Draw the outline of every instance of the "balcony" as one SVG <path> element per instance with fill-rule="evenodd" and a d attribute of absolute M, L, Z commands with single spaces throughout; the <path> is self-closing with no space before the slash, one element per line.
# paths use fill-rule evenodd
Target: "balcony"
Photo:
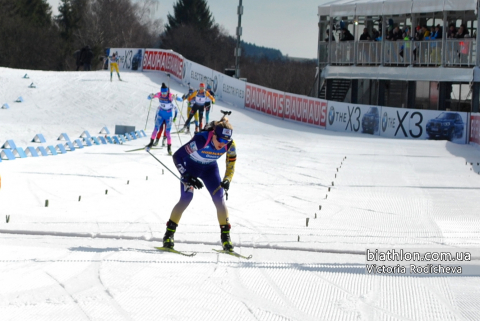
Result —
<path fill-rule="evenodd" d="M 367 41 L 324 42 L 319 44 L 319 60 L 320 64 L 329 65 L 346 66 L 350 65 L 363 66 L 376 66 L 383 65 L 403 67 L 409 66 L 434 67 L 442 66 L 447 67 L 474 67 L 476 64 L 476 40 L 472 38 L 467 38 L 463 39 L 447 39 L 443 48 L 444 43 L 440 40 L 420 41 L 387 41 L 383 42 Z"/>

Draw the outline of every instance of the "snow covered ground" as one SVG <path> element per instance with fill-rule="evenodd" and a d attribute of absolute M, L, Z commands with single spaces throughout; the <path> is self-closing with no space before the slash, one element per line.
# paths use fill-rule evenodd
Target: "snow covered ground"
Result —
<path fill-rule="evenodd" d="M 144 151 L 125 153 L 148 143 L 147 137 L 120 145 L 103 145 L 87 147 L 62 155 L 1 161 L 0 166 L 0 320 L 395 320 L 480 320 L 480 277 L 410 276 L 369 275 L 365 273 L 365 248 L 469 249 L 475 253 L 480 249 L 480 148 L 443 141 L 394 140 L 376 137 L 332 132 L 268 117 L 217 102 L 210 118 L 220 119 L 220 109 L 232 110 L 231 120 L 238 149 L 236 171 L 227 202 L 230 212 L 233 242 L 238 252 L 254 257 L 248 261 L 213 252 L 211 248 L 220 248 L 220 232 L 214 207 L 206 189 L 196 191 L 193 202 L 184 214 L 176 233 L 176 249 L 199 252 L 194 258 L 156 251 L 153 247 L 160 245 L 171 210 L 179 196 L 179 181 Z M 113 133 L 116 125 L 131 125 L 144 130 L 149 107 L 146 97 L 169 79 L 160 73 L 121 73 L 126 82 L 109 81 L 108 72 L 50 72 L 0 68 L 0 104 L 8 103 L 11 109 L 0 109 L 0 144 L 11 138 L 19 147 L 56 145 L 61 132 L 77 139 L 85 129 L 93 135 L 106 125 Z M 165 149 L 152 151 L 163 162 L 173 170 L 173 164 Z M 174 150 L 188 141 L 190 135 L 173 135 Z M 186 88 L 172 81 L 173 93 L 185 94 Z M 43 144 L 29 142 L 40 132 L 48 141 Z M 153 106 L 146 132 L 149 136 L 153 127 Z M 478 266 L 480 257 L 477 253 L 471 260 Z M 222 173 L 225 167 L 223 157 L 219 163 Z M 21 95 L 24 103 L 14 102 Z M 33 82 L 37 88 L 27 88 Z"/>

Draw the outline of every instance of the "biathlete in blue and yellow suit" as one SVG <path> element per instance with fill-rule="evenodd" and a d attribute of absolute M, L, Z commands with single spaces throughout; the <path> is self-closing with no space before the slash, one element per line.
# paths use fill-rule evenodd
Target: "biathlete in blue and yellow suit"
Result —
<path fill-rule="evenodd" d="M 163 83 L 161 89 L 159 93 L 150 95 L 149 99 L 159 98 L 159 107 L 158 105 L 155 121 L 155 125 L 154 129 L 152 133 L 150 142 L 145 148 L 148 152 L 153 145 L 154 145 L 154 141 L 159 130 L 165 121 L 166 126 L 165 131 L 167 138 L 167 149 L 169 154 L 172 155 L 171 146 L 171 137 L 170 133 L 172 125 L 176 118 L 177 114 L 177 109 L 173 102 L 173 96 L 169 94 L 169 89 Z M 173 111 L 175 111 L 175 115 L 173 117 Z"/>
<path fill-rule="evenodd" d="M 199 90 L 192 92 L 187 98 L 191 105 L 191 110 L 189 115 L 185 123 L 185 125 L 182 131 L 186 129 L 192 118 L 198 110 L 199 116 L 199 121 L 200 131 L 203 127 L 203 123 L 202 123 L 205 104 L 208 98 L 213 103 L 215 103 L 215 98 L 209 93 L 205 89 L 205 84 L 200 82 Z"/>
<path fill-rule="evenodd" d="M 194 135 L 191 140 L 176 151 L 173 156 L 174 163 L 181 175 L 180 194 L 180 199 L 173 209 L 171 213 L 170 219 L 167 223 L 167 228 L 163 240 L 163 246 L 167 248 L 174 248 L 174 234 L 183 213 L 190 203 L 193 198 L 194 189 L 200 189 L 205 185 L 211 196 L 217 211 L 217 216 L 221 231 L 221 240 L 223 248 L 229 251 L 233 251 L 233 245 L 230 239 L 230 230 L 229 217 L 227 208 L 224 199 L 225 191 L 228 191 L 234 172 L 236 157 L 236 148 L 235 143 L 232 139 L 232 132 L 233 128 L 225 116 L 224 119 L 207 125 L 211 130 L 202 131 Z M 220 177 L 217 161 L 226 152 L 226 171 L 223 180 Z"/>
<path fill-rule="evenodd" d="M 119 80 L 121 81 L 120 75 L 119 72 L 118 63 L 120 59 L 116 56 L 116 53 L 113 53 L 112 56 L 109 56 L 110 70 L 110 81 L 112 81 L 112 76 L 114 68 L 115 69 Z"/>

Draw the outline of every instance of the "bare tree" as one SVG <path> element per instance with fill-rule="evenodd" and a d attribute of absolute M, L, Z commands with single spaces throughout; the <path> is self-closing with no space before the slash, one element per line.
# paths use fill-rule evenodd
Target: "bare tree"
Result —
<path fill-rule="evenodd" d="M 70 6 L 75 14 L 79 21 L 71 31 L 72 37 L 71 44 L 67 47 L 79 49 L 89 45 L 92 49 L 96 58 L 104 55 L 104 49 L 110 47 L 140 48 L 145 47 L 152 47 L 158 45 L 159 41 L 159 36 L 163 29 L 163 24 L 161 19 L 152 19 L 152 12 L 156 4 L 156 0 L 145 0 L 137 1 L 133 5 L 131 0 L 62 0 L 64 4 Z M 74 64 L 73 55 L 67 55 L 67 69 L 72 69 Z M 61 22 L 66 19 L 67 11 L 56 19 Z"/>

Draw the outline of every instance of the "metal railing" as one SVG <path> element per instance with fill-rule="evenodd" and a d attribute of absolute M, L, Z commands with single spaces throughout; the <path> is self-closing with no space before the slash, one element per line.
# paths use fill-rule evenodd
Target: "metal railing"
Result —
<path fill-rule="evenodd" d="M 343 65 L 353 65 L 376 66 L 383 64 L 393 66 L 406 66 L 410 65 L 417 66 L 437 67 L 442 65 L 448 67 L 473 67 L 476 63 L 476 40 L 472 38 L 466 38 L 464 39 L 446 39 L 446 44 L 444 49 L 442 40 L 412 41 L 385 41 L 385 43 L 373 41 L 361 41 L 327 42 L 319 44 L 319 61 L 322 64 Z M 382 47 L 384 51 L 382 56 Z"/>
<path fill-rule="evenodd" d="M 356 63 L 359 65 L 380 65 L 381 61 L 382 43 L 374 41 L 361 41 L 357 43 L 357 59 Z"/>
<path fill-rule="evenodd" d="M 467 38 L 463 39 L 448 40 L 446 41 L 445 60 L 445 66 L 466 67 L 471 67 L 475 66 L 476 62 L 476 43 L 475 39 Z"/>
<path fill-rule="evenodd" d="M 330 53 L 332 54 L 330 58 L 330 63 L 336 65 L 351 65 L 355 63 L 355 57 L 354 53 L 355 49 L 355 41 L 346 41 L 342 42 L 331 42 L 332 47 Z"/>

